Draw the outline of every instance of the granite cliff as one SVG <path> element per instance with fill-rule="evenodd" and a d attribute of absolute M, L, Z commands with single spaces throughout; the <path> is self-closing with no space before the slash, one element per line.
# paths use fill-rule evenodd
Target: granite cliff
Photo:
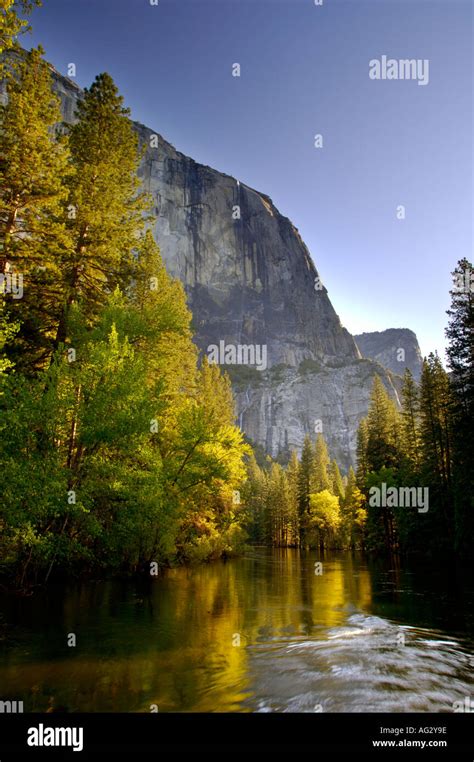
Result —
<path fill-rule="evenodd" d="M 265 345 L 267 353 L 267 371 L 246 365 L 227 365 L 236 394 L 239 422 L 246 434 L 273 456 L 284 458 L 291 448 L 301 449 L 305 435 L 322 429 L 333 457 L 347 468 L 355 459 L 356 432 L 359 420 L 367 411 L 371 386 L 375 375 L 380 375 L 387 389 L 398 401 L 399 380 L 374 359 L 363 359 L 355 340 L 342 325 L 319 278 L 317 270 L 297 229 L 277 210 L 269 197 L 232 177 L 200 164 L 179 152 L 159 134 L 140 124 L 134 123 L 140 142 L 146 148 L 139 172 L 144 188 L 152 194 L 157 219 L 154 232 L 169 272 L 183 282 L 193 314 L 196 343 L 205 354 L 211 345 Z M 65 121 L 73 121 L 76 101 L 82 93 L 76 84 L 53 70 L 55 89 L 60 97 Z"/>
<path fill-rule="evenodd" d="M 396 329 L 392 328 L 379 332 L 364 333 L 353 336 L 363 356 L 374 360 L 395 373 L 402 375 L 405 369 L 409 369 L 418 382 L 421 374 L 423 360 L 417 338 L 414 332 L 405 328 Z"/>

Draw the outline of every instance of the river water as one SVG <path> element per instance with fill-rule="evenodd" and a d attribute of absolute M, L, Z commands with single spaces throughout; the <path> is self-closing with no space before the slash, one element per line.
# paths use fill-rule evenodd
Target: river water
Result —
<path fill-rule="evenodd" d="M 4 638 L 0 651 L 0 699 L 24 700 L 24 711 L 142 711 L 379 712 L 422 711 L 453 712 L 454 702 L 474 698 L 474 594 L 471 580 L 440 563 L 428 571 L 391 561 L 370 561 L 360 554 L 340 553 L 324 555 L 288 550 L 253 549 L 243 558 L 190 568 L 173 569 L 150 582 L 111 581 L 82 583 L 74 586 L 54 586 L 30 598 L 1 597 Z"/>

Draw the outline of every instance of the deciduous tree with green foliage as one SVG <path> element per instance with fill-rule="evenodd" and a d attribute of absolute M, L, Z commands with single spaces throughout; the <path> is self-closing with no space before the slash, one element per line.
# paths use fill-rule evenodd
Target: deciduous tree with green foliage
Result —
<path fill-rule="evenodd" d="M 311 544 L 322 549 L 329 547 L 334 547 L 336 544 L 337 533 L 341 524 L 341 515 L 339 502 L 339 498 L 334 495 L 327 489 L 318 492 L 310 494 L 309 535 L 311 539 Z"/>

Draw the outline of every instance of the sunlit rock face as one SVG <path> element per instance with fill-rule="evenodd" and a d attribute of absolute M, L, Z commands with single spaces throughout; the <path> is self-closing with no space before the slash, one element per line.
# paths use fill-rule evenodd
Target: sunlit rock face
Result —
<path fill-rule="evenodd" d="M 236 393 L 238 420 L 246 434 L 273 456 L 284 459 L 293 447 L 300 451 L 306 433 L 314 437 L 321 429 L 328 442 L 331 454 L 346 468 L 355 461 L 356 430 L 361 417 L 367 413 L 370 391 L 375 375 L 380 375 L 387 389 L 398 400 L 399 381 L 381 365 L 369 359 L 362 359 L 356 341 L 341 324 L 304 243 L 293 224 L 277 210 L 269 197 L 222 173 L 201 164 L 182 154 L 153 130 L 135 122 L 140 142 L 145 149 L 139 173 L 144 187 L 152 195 L 156 217 L 154 232 L 169 272 L 183 282 L 192 311 L 196 343 L 205 355 L 221 342 L 235 347 L 266 346 L 266 371 L 247 365 L 226 365 Z M 72 121 L 80 90 L 73 82 L 55 72 L 55 88 L 60 96 L 65 120 Z"/>

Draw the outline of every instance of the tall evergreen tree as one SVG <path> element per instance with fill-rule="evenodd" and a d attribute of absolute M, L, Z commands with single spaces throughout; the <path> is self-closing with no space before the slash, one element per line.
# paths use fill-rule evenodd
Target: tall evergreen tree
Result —
<path fill-rule="evenodd" d="M 365 489 L 366 480 L 369 470 L 369 466 L 367 450 L 368 446 L 368 427 L 367 418 L 362 418 L 359 424 L 357 432 L 357 448 L 356 452 L 357 458 L 357 483 L 360 489 Z"/>
<path fill-rule="evenodd" d="M 246 513 L 245 525 L 251 541 L 257 544 L 266 544 L 269 542 L 266 510 L 268 499 L 268 487 L 266 475 L 263 469 L 258 465 L 254 454 L 252 453 L 249 458 L 247 466 L 247 480 L 243 487 L 243 497 Z"/>
<path fill-rule="evenodd" d="M 310 491 L 315 493 L 324 490 L 329 490 L 332 486 L 329 470 L 330 460 L 327 446 L 323 434 L 319 433 L 317 436 L 314 451 L 314 456 L 313 463 L 310 486 Z"/>
<path fill-rule="evenodd" d="M 375 376 L 367 419 L 368 436 L 367 441 L 367 458 L 369 470 L 377 471 L 384 466 L 389 467 L 398 464 L 399 455 L 397 448 L 397 412 L 395 404 L 388 394 L 379 376 Z"/>
<path fill-rule="evenodd" d="M 68 174 L 68 151 L 64 140 L 56 133 L 55 128 L 61 120 L 60 104 L 57 96 L 53 94 L 50 69 L 42 59 L 42 49 L 35 49 L 22 56 L 18 71 L 18 76 L 9 80 L 7 88 L 7 104 L 0 109 L 0 244 L 4 262 L 12 265 L 43 264 L 46 257 L 59 246 L 54 237 L 53 217 L 62 216 L 62 204 L 67 196 L 62 181 Z"/>
<path fill-rule="evenodd" d="M 298 489 L 299 467 L 299 463 L 296 451 L 292 449 L 286 473 L 288 483 L 290 512 L 289 521 L 289 541 L 291 545 L 297 545 L 299 541 L 298 500 Z"/>
<path fill-rule="evenodd" d="M 462 259 L 452 273 L 455 287 L 450 291 L 451 297 L 451 307 L 447 312 L 449 319 L 446 335 L 449 344 L 446 351 L 449 367 L 452 372 L 452 386 L 456 393 L 457 404 L 462 410 L 462 416 L 464 420 L 473 415 L 474 401 L 474 275 L 473 265 L 466 259 Z"/>
<path fill-rule="evenodd" d="M 425 470 L 434 476 L 435 480 L 444 488 L 449 488 L 451 473 L 450 389 L 448 377 L 437 354 L 431 353 L 423 364 L 420 395 L 421 405 L 421 431 Z"/>
<path fill-rule="evenodd" d="M 38 48 L 21 56 L 16 76 L 8 81 L 6 104 L 0 111 L 0 271 L 23 282 L 23 297 L 19 299 L 10 298 L 10 308 L 22 325 L 20 334 L 16 342 L 16 359 L 23 366 L 35 367 L 42 359 L 54 328 L 54 319 L 62 298 L 59 253 L 68 241 L 65 225 L 64 205 L 67 195 L 63 181 L 70 176 L 68 146 L 56 128 L 61 119 L 59 100 L 52 92 L 51 73 Z"/>
<path fill-rule="evenodd" d="M 404 379 L 402 391 L 402 429 L 404 449 L 410 470 L 413 474 L 418 471 L 420 463 L 419 405 L 419 394 L 417 386 L 410 370 L 406 369 L 404 375 Z"/>
<path fill-rule="evenodd" d="M 453 538 L 453 525 L 451 485 L 452 455 L 451 406 L 451 392 L 448 377 L 437 354 L 431 354 L 424 360 L 421 381 L 420 397 L 422 460 L 422 473 L 424 481 L 430 487 L 430 512 L 429 519 L 432 524 L 433 540 L 436 536 L 440 542 Z"/>
<path fill-rule="evenodd" d="M 55 337 L 55 347 L 67 339 L 69 313 L 72 304 L 80 301 L 91 325 L 104 301 L 104 295 L 111 292 L 118 286 L 124 291 L 128 286 L 133 269 L 133 254 L 137 241 L 137 233 L 143 229 L 144 221 L 143 213 L 149 206 L 148 200 L 140 193 L 137 172 L 139 161 L 138 140 L 129 118 L 129 110 L 123 106 L 123 99 L 109 74 L 103 73 L 98 76 L 79 102 L 77 110 L 77 122 L 70 128 L 69 141 L 74 172 L 68 183 L 68 226 L 71 244 L 65 248 L 62 261 L 64 299 Z"/>
<path fill-rule="evenodd" d="M 473 442 L 474 420 L 474 272 L 472 264 L 466 259 L 459 261 L 453 273 L 454 287 L 451 291 L 451 306 L 448 311 L 449 321 L 446 331 L 448 342 L 447 352 L 448 364 L 451 374 L 452 402 L 453 460 L 454 501 L 455 513 L 455 546 L 458 553 L 464 558 L 468 558 L 472 552 L 471 539 L 474 533 L 474 446 Z"/>
<path fill-rule="evenodd" d="M 344 499 L 345 490 L 343 481 L 337 461 L 333 459 L 330 465 L 330 470 L 331 492 L 339 498 L 340 502 Z"/>
<path fill-rule="evenodd" d="M 18 37 L 31 29 L 25 16 L 31 13 L 32 9 L 41 5 L 41 0 L 0 0 L 0 80 L 2 79 L 7 68 L 6 59 L 1 55 L 8 51 L 18 49 Z"/>
<path fill-rule="evenodd" d="M 311 487 L 313 475 L 314 457 L 314 449 L 310 438 L 307 434 L 304 441 L 300 462 L 298 481 L 298 505 L 299 527 L 300 544 L 304 546 L 306 542 L 306 535 L 308 527 L 309 508 L 310 506 L 309 496 L 311 492 Z"/>
<path fill-rule="evenodd" d="M 366 423 L 366 433 L 363 426 L 359 431 L 359 447 L 366 441 L 365 456 L 363 452 L 365 475 L 365 489 L 373 487 L 380 488 L 383 482 L 390 486 L 395 486 L 397 477 L 396 473 L 402 461 L 401 448 L 400 417 L 393 401 L 389 396 L 380 378 L 375 376 Z M 396 548 L 396 531 L 393 508 L 386 506 L 372 506 L 369 501 L 367 520 L 367 536 L 368 542 L 374 549 L 383 545 L 389 553 Z"/>
<path fill-rule="evenodd" d="M 276 546 L 283 547 L 288 546 L 288 540 L 290 521 L 290 497 L 288 481 L 284 470 L 280 464 L 273 463 L 271 467 L 268 479 L 269 487 L 268 495 L 267 514 L 269 522 L 269 532 L 272 544 Z"/>

